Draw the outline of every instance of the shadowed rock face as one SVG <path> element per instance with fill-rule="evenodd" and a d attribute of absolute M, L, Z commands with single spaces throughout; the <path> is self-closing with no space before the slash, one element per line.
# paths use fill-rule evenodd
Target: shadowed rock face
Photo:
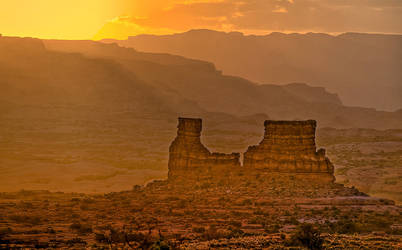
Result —
<path fill-rule="evenodd" d="M 315 139 L 316 121 L 310 120 L 306 121 L 265 121 L 265 134 L 263 139 L 258 146 L 251 146 L 244 155 L 244 168 L 263 169 L 270 172 L 323 173 L 333 174 L 333 166 L 325 155 L 325 149 L 316 150 Z"/>
<path fill-rule="evenodd" d="M 242 167 L 240 164 L 240 154 L 236 153 L 228 154 L 212 153 L 202 144 L 200 139 L 202 127 L 202 119 L 179 118 L 178 133 L 169 150 L 169 180 L 176 179 L 182 177 L 189 179 L 220 179 L 220 177 L 251 175 L 267 175 L 278 176 L 278 174 L 289 177 L 291 175 L 300 179 L 317 180 L 325 182 L 333 182 L 334 178 L 333 174 L 334 170 L 333 166 L 329 160 L 325 155 L 325 149 L 316 150 L 315 139 L 316 121 L 311 120 L 305 121 L 265 121 L 265 133 L 264 138 L 260 144 L 256 146 L 251 146 L 244 155 L 244 163 Z"/>
<path fill-rule="evenodd" d="M 238 153 L 227 154 L 217 153 L 212 153 L 202 144 L 200 139 L 202 127 L 202 119 L 179 118 L 179 120 L 177 136 L 169 148 L 169 179 L 174 179 L 178 177 L 182 177 L 189 176 L 187 171 L 191 171 L 191 173 L 198 173 L 197 178 L 210 175 L 217 174 L 225 171 L 229 168 L 240 167 L 240 154 Z"/>

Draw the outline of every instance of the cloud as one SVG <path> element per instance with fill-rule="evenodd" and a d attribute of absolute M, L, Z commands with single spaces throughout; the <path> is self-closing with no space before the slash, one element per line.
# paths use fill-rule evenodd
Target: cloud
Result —
<path fill-rule="evenodd" d="M 135 27 L 134 33 L 141 31 L 176 32 L 199 28 L 204 28 L 228 31 L 237 30 L 245 32 L 252 31 L 268 32 L 275 31 L 284 31 L 301 32 L 308 31 L 333 33 L 350 31 L 367 32 L 402 33 L 402 1 L 397 0 L 277 0 L 173 0 L 164 2 L 160 7 L 151 8 L 144 17 L 137 17 L 133 14 L 119 18 L 116 24 Z M 154 1 L 160 2 L 160 0 L 147 0 L 148 4 Z"/>

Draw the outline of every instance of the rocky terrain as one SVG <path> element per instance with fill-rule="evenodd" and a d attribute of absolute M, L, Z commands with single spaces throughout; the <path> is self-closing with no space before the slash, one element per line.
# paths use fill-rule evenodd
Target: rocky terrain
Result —
<path fill-rule="evenodd" d="M 262 182 L 215 186 L 196 186 L 192 189 L 176 187 L 162 183 L 156 183 L 146 188 L 137 188 L 131 191 L 98 195 L 93 195 L 23 191 L 16 193 L 1 193 L 0 198 L 0 247 L 29 247 L 82 248 L 86 247 L 101 248 L 112 246 L 160 246 L 180 247 L 186 249 L 219 247 L 224 248 L 283 248 L 287 246 L 304 246 L 291 240 L 294 234 L 303 223 L 310 223 L 319 231 L 325 247 L 332 249 L 360 247 L 364 249 L 373 249 L 377 248 L 396 249 L 401 248 L 401 208 L 394 205 L 390 201 L 359 196 L 359 192 L 351 190 L 345 193 L 329 193 L 320 188 L 313 189 L 307 188 L 304 197 L 295 197 L 298 193 L 292 194 L 296 187 L 263 189 L 257 188 Z M 344 189 L 338 186 L 334 191 Z M 344 196 L 336 198 L 340 194 Z"/>
<path fill-rule="evenodd" d="M 336 130 L 327 128 L 319 131 L 318 143 L 326 148 L 329 156 L 336 168 L 335 175 L 338 182 L 350 186 L 356 186 L 360 190 L 375 196 L 393 199 L 399 203 L 402 203 L 402 194 L 400 190 L 402 190 L 401 174 L 402 158 L 401 153 L 402 151 L 401 130 L 392 130 L 380 131 L 363 129 Z"/>
<path fill-rule="evenodd" d="M 217 175 L 210 157 L 211 153 L 198 141 L 202 122 L 197 119 L 179 119 L 178 136 L 171 145 L 169 165 L 169 176 L 168 180 L 154 181 L 145 186 L 136 186 L 130 191 L 97 195 L 41 191 L 23 191 L 11 193 L 0 193 L 0 247 L 85 248 L 97 248 L 192 249 L 228 248 L 235 249 L 300 249 L 307 247 L 314 249 L 331 249 L 348 248 L 373 249 L 377 248 L 394 249 L 400 248 L 402 243 L 402 208 L 390 200 L 370 197 L 354 188 L 349 188 L 333 182 L 314 179 L 316 172 L 301 172 L 302 178 L 294 178 L 301 173 L 289 167 L 289 163 L 279 166 L 286 171 L 273 173 L 266 169 L 261 169 L 255 174 L 247 170 L 250 166 L 240 166 L 216 165 L 218 172 L 220 167 L 226 168 L 227 175 Z M 293 137 L 293 144 L 282 144 L 281 147 L 304 145 L 303 138 L 314 131 L 315 123 L 309 121 L 283 124 L 266 122 L 268 138 L 278 132 L 283 137 Z M 309 151 L 288 150 L 290 154 L 309 157 Z M 297 135 L 292 132 L 304 127 L 311 128 Z M 293 127 L 288 134 L 280 127 L 289 128 L 289 124 Z M 189 142 L 193 145 L 185 152 L 187 148 Z M 180 172 L 185 178 L 177 178 Z M 266 152 L 266 157 L 273 153 Z"/>

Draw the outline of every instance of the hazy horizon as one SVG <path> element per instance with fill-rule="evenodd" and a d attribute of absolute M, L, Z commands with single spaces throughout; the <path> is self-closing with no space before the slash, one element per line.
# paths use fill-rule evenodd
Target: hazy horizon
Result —
<path fill-rule="evenodd" d="M 383 1 L 379 0 L 332 1 L 300 0 L 271 0 L 267 1 L 257 0 L 244 1 L 238 0 L 190 0 L 184 1 L 174 0 L 164 1 L 160 0 L 144 1 L 118 0 L 90 0 L 86 1 L 70 0 L 57 1 L 45 0 L 40 1 L 18 0 L 11 1 L 5 0 L 0 11 L 0 33 L 6 36 L 33 37 L 45 39 L 99 40 L 105 38 L 124 39 L 129 36 L 141 34 L 166 34 L 179 33 L 194 29 L 208 29 L 228 32 L 237 31 L 247 34 L 266 34 L 271 32 L 300 33 L 311 32 L 335 34 L 348 32 L 369 33 L 402 34 L 402 2 L 394 0 Z"/>

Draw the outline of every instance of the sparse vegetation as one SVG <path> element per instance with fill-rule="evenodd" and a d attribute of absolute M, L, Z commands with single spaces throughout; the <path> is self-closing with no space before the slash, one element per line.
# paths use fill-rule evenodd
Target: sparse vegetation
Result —
<path fill-rule="evenodd" d="M 296 231 L 292 234 L 290 238 L 286 243 L 287 244 L 291 246 L 303 246 L 307 248 L 312 250 L 316 250 L 323 249 L 323 246 L 324 240 L 319 231 L 311 224 L 301 224 Z"/>

